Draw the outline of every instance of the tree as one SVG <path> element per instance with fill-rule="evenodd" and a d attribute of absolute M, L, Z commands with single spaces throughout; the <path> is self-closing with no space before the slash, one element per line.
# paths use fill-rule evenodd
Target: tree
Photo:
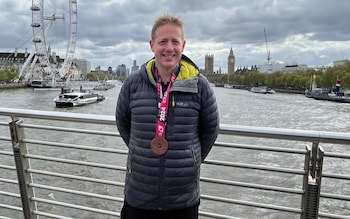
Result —
<path fill-rule="evenodd" d="M 5 67 L 1 70 L 0 71 L 0 81 L 5 82 L 11 82 L 19 76 L 19 71 L 16 67 L 12 66 L 3 66 Z"/>

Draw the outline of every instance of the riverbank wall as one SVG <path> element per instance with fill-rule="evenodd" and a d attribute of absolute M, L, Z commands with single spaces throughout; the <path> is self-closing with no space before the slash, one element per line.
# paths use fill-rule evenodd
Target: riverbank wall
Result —
<path fill-rule="evenodd" d="M 1 83 L 0 85 L 0 89 L 7 89 L 22 88 L 26 87 L 28 86 L 24 83 Z"/>

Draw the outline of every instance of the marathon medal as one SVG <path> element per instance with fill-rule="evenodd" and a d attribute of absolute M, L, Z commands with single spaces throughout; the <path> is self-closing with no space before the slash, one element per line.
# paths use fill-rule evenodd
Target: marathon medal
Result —
<path fill-rule="evenodd" d="M 151 142 L 151 148 L 154 153 L 155 154 L 159 156 L 164 155 L 168 150 L 168 143 L 165 137 L 166 129 L 166 122 L 169 106 L 169 97 L 170 89 L 173 83 L 175 82 L 176 78 L 176 74 L 172 73 L 169 84 L 163 95 L 161 81 L 157 71 L 157 69 L 155 69 L 155 73 L 158 78 L 157 87 L 157 94 L 160 102 L 158 102 L 158 115 L 156 123 L 156 130 L 155 137 Z"/>
<path fill-rule="evenodd" d="M 167 140 L 163 137 L 158 136 L 154 138 L 151 143 L 151 148 L 153 152 L 157 155 L 162 155 L 166 153 L 168 149 L 168 144 Z"/>

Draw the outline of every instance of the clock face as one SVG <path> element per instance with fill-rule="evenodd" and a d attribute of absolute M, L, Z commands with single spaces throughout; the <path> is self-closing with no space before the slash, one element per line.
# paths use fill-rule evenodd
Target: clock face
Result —
<path fill-rule="evenodd" d="M 234 62 L 234 59 L 232 58 L 229 59 L 231 60 L 229 61 Z"/>

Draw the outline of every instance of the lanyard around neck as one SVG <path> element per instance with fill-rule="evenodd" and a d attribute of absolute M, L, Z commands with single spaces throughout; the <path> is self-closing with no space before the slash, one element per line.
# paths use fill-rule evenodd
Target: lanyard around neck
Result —
<path fill-rule="evenodd" d="M 176 79 L 176 74 L 173 72 L 169 83 L 168 86 L 164 92 L 164 95 L 163 92 L 161 83 L 161 79 L 157 69 L 155 69 L 155 75 L 157 78 L 157 92 L 158 98 L 161 102 L 158 102 L 158 116 L 156 126 L 156 136 L 165 137 L 166 123 L 167 116 L 169 107 L 169 95 L 171 86 L 172 86 Z"/>

